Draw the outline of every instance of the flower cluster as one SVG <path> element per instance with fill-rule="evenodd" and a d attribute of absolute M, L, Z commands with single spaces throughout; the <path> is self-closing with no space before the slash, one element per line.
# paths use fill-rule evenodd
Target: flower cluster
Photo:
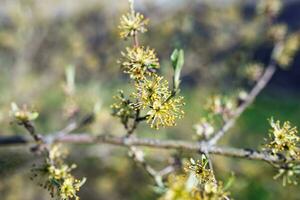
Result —
<path fill-rule="evenodd" d="M 216 96 L 213 96 L 209 99 L 207 105 L 206 103 L 206 108 L 211 112 L 216 115 L 221 115 L 224 120 L 227 120 L 233 114 L 234 110 L 236 107 L 236 101 L 235 103 L 232 99 L 222 96 L 218 95 L 214 95 Z"/>
<path fill-rule="evenodd" d="M 286 40 L 281 43 L 281 44 L 277 50 L 274 55 L 274 57 L 276 61 L 281 67 L 285 67 L 289 66 L 293 59 L 296 53 L 299 49 L 300 45 L 300 38 L 299 34 L 295 33 L 297 34 L 293 34 L 286 38 Z"/>
<path fill-rule="evenodd" d="M 41 187 L 43 187 L 48 190 L 53 198 L 55 197 L 62 200 L 70 200 L 72 199 L 79 200 L 77 193 L 82 185 L 86 182 L 86 177 L 81 180 L 75 178 L 70 172 L 77 166 L 74 164 L 70 166 L 64 163 L 63 159 L 66 157 L 66 153 L 59 148 L 61 147 L 54 145 L 49 151 L 44 163 L 39 166 L 35 166 L 32 170 L 33 174 L 33 178 L 39 178 L 40 183 L 39 183 Z"/>
<path fill-rule="evenodd" d="M 196 133 L 199 137 L 199 139 L 206 139 L 210 138 L 213 134 L 215 130 L 214 129 L 213 125 L 205 118 L 202 118 L 200 123 L 199 123 L 195 125 L 194 126 L 195 131 L 196 129 Z"/>
<path fill-rule="evenodd" d="M 281 126 L 280 121 L 275 121 L 271 118 L 270 121 L 271 128 L 269 136 L 271 140 L 268 144 L 264 145 L 273 152 L 271 153 L 280 153 L 284 155 L 295 159 L 299 159 L 300 157 L 300 151 L 299 146 L 300 138 L 297 134 L 297 128 L 291 126 L 290 122 L 284 122 Z"/>
<path fill-rule="evenodd" d="M 137 106 L 141 109 L 144 109 L 150 105 L 152 105 L 154 101 L 160 98 L 167 98 L 171 95 L 169 91 L 168 81 L 157 75 L 153 75 L 153 76 L 147 79 L 143 79 L 143 80 L 135 84 L 136 90 L 137 90 L 134 94 L 133 92 L 133 97 L 138 99 L 139 101 L 139 105 Z"/>
<path fill-rule="evenodd" d="M 134 47 L 127 47 L 125 52 L 121 52 L 121 57 L 118 61 L 124 73 L 129 74 L 130 78 L 134 82 L 135 90 L 130 96 L 130 98 L 126 98 L 122 91 L 117 98 L 118 102 L 112 105 L 113 115 L 119 117 L 126 128 L 130 118 L 136 121 L 142 118 L 149 124 L 151 128 L 159 129 L 161 127 L 172 126 L 176 125 L 176 120 L 182 118 L 183 114 L 182 107 L 184 104 L 183 97 L 177 95 L 179 92 L 179 77 L 181 68 L 183 64 L 183 51 L 178 52 L 171 57 L 172 65 L 177 65 L 174 69 L 175 73 L 173 81 L 174 85 L 172 90 L 170 90 L 168 81 L 156 73 L 160 66 L 159 61 L 154 50 L 149 47 L 139 46 L 137 39 L 137 34 L 145 32 L 145 26 L 148 22 L 142 15 L 134 11 L 132 1 L 131 2 L 131 13 L 124 15 L 121 19 L 120 30 L 120 34 L 122 38 L 132 37 L 134 43 Z M 144 117 L 139 116 L 144 113 Z"/>
<path fill-rule="evenodd" d="M 156 71 L 154 70 L 159 68 L 159 63 L 154 50 L 149 48 L 149 47 L 146 48 L 142 46 L 140 47 L 126 48 L 127 53 L 121 52 L 121 53 L 123 57 L 120 61 L 118 61 L 121 65 L 122 70 L 123 69 L 124 73 L 128 73 L 132 79 L 136 79 L 139 80 L 144 79 L 146 75 L 151 75 Z"/>
<path fill-rule="evenodd" d="M 295 176 L 299 176 L 300 174 L 300 166 L 293 163 L 287 163 L 289 164 L 285 164 L 285 166 L 281 167 L 278 172 L 279 173 L 274 176 L 274 179 L 278 179 L 278 178 L 282 177 L 282 182 L 283 186 L 286 186 L 286 184 L 292 184 L 296 185 L 299 183 L 295 180 Z"/>
<path fill-rule="evenodd" d="M 183 101 L 183 97 L 174 98 L 170 99 L 166 99 L 162 97 L 159 97 L 154 101 L 150 108 L 151 108 L 147 113 L 147 123 L 150 124 L 151 128 L 159 129 L 160 126 L 164 127 L 165 126 L 174 126 L 176 125 L 175 121 L 177 118 L 180 119 L 182 118 L 184 113 L 181 109 L 181 107 L 184 103 Z"/>
<path fill-rule="evenodd" d="M 132 107 L 132 103 L 124 96 L 124 92 L 121 90 L 120 90 L 118 95 L 114 97 L 116 101 L 116 103 L 112 104 L 111 107 L 113 112 L 112 114 L 117 117 L 120 118 L 122 123 L 125 124 L 127 123 L 129 119 L 134 117 L 134 108 Z"/>
<path fill-rule="evenodd" d="M 120 22 L 121 20 L 119 27 L 118 27 L 120 30 L 120 36 L 122 39 L 126 39 L 133 36 L 137 35 L 139 33 L 143 33 L 147 31 L 147 29 L 145 26 L 148 24 L 149 20 L 147 19 L 141 14 L 133 10 L 132 12 L 122 16 Z"/>
<path fill-rule="evenodd" d="M 268 33 L 269 39 L 270 37 L 272 41 L 276 42 L 280 41 L 284 39 L 286 35 L 288 30 L 287 31 L 287 26 L 284 24 L 276 24 L 272 26 L 271 26 L 269 30 L 268 29 Z"/>
<path fill-rule="evenodd" d="M 262 64 L 258 63 L 251 63 L 253 64 L 249 64 L 245 67 L 245 71 L 244 72 L 246 77 L 251 81 L 256 81 L 260 78 L 263 73 L 263 68 Z"/>
<path fill-rule="evenodd" d="M 280 11 L 282 7 L 282 3 L 281 0 L 260 0 L 260 1 L 257 8 L 258 12 L 258 13 L 272 17 L 277 16 Z"/>
<path fill-rule="evenodd" d="M 38 112 L 32 111 L 31 112 L 25 104 L 22 108 L 21 107 L 20 109 L 16 103 L 12 103 L 11 106 L 11 111 L 10 115 L 12 116 L 13 120 L 17 122 L 18 123 L 27 123 L 25 122 L 33 121 L 38 118 L 39 115 Z"/>
<path fill-rule="evenodd" d="M 168 187 L 166 191 L 160 200 L 179 200 L 183 199 L 188 200 L 223 200 L 228 199 L 229 193 L 225 191 L 222 183 L 217 183 L 211 170 L 207 168 L 207 161 L 204 156 L 201 161 L 196 162 L 192 158 L 190 163 L 187 168 L 187 175 L 170 175 L 168 181 Z"/>
<path fill-rule="evenodd" d="M 190 159 L 190 162 L 186 168 L 187 170 L 192 172 L 198 177 L 201 184 L 209 183 L 212 182 L 216 182 L 213 172 L 208 166 L 208 159 L 203 155 L 201 160 L 195 161 L 194 159 Z"/>

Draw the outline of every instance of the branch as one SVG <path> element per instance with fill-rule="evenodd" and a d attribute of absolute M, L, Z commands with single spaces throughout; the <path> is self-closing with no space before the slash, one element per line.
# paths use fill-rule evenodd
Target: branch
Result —
<path fill-rule="evenodd" d="M 225 122 L 222 128 L 210 139 L 208 143 L 211 145 L 213 145 L 217 143 L 219 139 L 223 137 L 228 130 L 234 126 L 237 120 L 241 115 L 254 101 L 260 92 L 264 89 L 271 79 L 274 74 L 276 70 L 276 64 L 272 57 L 271 60 L 264 73 L 260 79 L 258 80 L 256 84 L 251 91 L 244 102 L 237 108 L 231 118 Z M 273 53 L 277 50 L 278 46 L 276 44 L 272 52 L 272 56 L 273 58 Z"/>
<path fill-rule="evenodd" d="M 280 163 L 285 161 L 289 161 L 284 156 L 278 155 L 272 155 L 266 152 L 260 152 L 255 150 L 247 149 L 241 149 L 229 147 L 213 146 L 208 145 L 204 142 L 202 143 L 190 141 L 180 140 L 162 140 L 146 138 L 126 137 L 120 137 L 108 135 L 92 136 L 94 135 L 84 134 L 71 134 L 65 135 L 61 137 L 55 137 L 52 141 L 60 143 L 83 144 L 109 144 L 128 147 L 135 146 L 140 146 L 153 148 L 160 149 L 177 149 L 181 150 L 207 153 L 224 156 L 242 158 L 252 160 L 256 160 L 265 161 L 269 163 Z M 9 136 L 5 137 L 0 137 L 0 146 L 15 145 L 19 144 L 20 145 L 28 144 L 32 142 L 29 138 L 18 136 Z M 46 142 L 49 137 L 54 137 L 50 135 L 45 137 Z"/>

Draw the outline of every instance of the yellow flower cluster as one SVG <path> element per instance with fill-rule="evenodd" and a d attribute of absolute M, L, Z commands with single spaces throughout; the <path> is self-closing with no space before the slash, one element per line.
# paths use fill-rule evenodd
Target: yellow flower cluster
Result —
<path fill-rule="evenodd" d="M 268 31 L 268 35 L 270 39 L 271 37 L 271 40 L 276 42 L 280 41 L 284 39 L 288 31 L 288 29 L 286 25 L 284 24 L 276 24 L 272 26 L 271 26 L 269 30 Z"/>
<path fill-rule="evenodd" d="M 87 178 L 84 178 L 81 180 L 76 179 L 70 172 L 77 166 L 74 164 L 70 166 L 64 163 L 63 159 L 65 155 L 58 146 L 53 146 L 49 152 L 48 157 L 45 161 L 45 163 L 38 167 L 33 168 L 34 177 L 42 176 L 39 178 L 44 182 L 39 184 L 49 191 L 52 197 L 56 197 L 62 200 L 73 200 L 71 199 L 80 200 L 76 193 L 78 192 L 80 188 L 85 182 Z"/>
<path fill-rule="evenodd" d="M 62 185 L 61 185 L 59 193 L 62 200 L 67 200 L 72 199 L 79 200 L 79 198 L 76 194 L 79 190 L 82 185 L 84 184 L 85 180 L 86 179 L 81 180 L 81 181 L 74 178 L 75 177 L 69 176 L 65 178 L 64 179 Z"/>
<path fill-rule="evenodd" d="M 131 95 L 139 101 L 135 104 L 135 108 L 140 109 L 144 109 L 149 108 L 147 115 L 147 123 L 153 128 L 157 129 L 161 126 L 173 126 L 176 124 L 175 121 L 178 118 L 182 118 L 184 113 L 181 109 L 181 107 L 184 103 L 183 101 L 183 97 L 172 97 L 172 93 L 169 89 L 168 81 L 159 76 L 155 74 L 148 78 L 144 79 L 140 81 L 135 83 L 137 91 Z"/>
<path fill-rule="evenodd" d="M 193 172 L 199 178 L 199 182 L 202 184 L 213 182 L 215 183 L 216 181 L 213 172 L 208 166 L 208 161 L 204 155 L 201 160 L 196 161 L 192 159 L 191 158 L 190 162 L 186 168 L 189 171 Z"/>
<path fill-rule="evenodd" d="M 165 97 L 165 98 L 170 96 L 168 81 L 163 79 L 164 78 L 156 75 L 154 75 L 148 79 L 143 79 L 142 81 L 138 82 L 135 84 L 137 92 L 133 93 L 133 97 L 137 98 L 138 99 L 140 104 L 138 106 L 139 108 L 144 109 L 148 106 L 153 104 L 154 101 L 159 98 Z"/>
<path fill-rule="evenodd" d="M 114 98 L 117 102 L 111 105 L 112 111 L 113 111 L 112 115 L 117 117 L 120 118 L 122 123 L 125 124 L 129 119 L 134 117 L 134 109 L 130 100 L 126 98 L 123 91 L 121 89 L 116 97 L 115 95 Z"/>
<path fill-rule="evenodd" d="M 298 33 L 290 35 L 283 43 L 282 43 L 274 54 L 276 62 L 283 67 L 287 67 L 292 61 L 296 53 L 299 49 L 300 45 L 300 37 Z"/>
<path fill-rule="evenodd" d="M 248 64 L 245 69 L 245 74 L 247 78 L 251 81 L 256 81 L 260 78 L 263 73 L 263 68 L 262 64 L 258 63 L 251 63 L 253 64 Z"/>
<path fill-rule="evenodd" d="M 130 75 L 130 77 L 135 80 L 139 80 L 144 79 L 146 75 L 150 75 L 150 76 L 156 71 L 154 70 L 159 68 L 159 63 L 154 50 L 149 48 L 149 47 L 146 48 L 142 46 L 138 47 L 128 48 L 126 48 L 127 53 L 121 52 L 123 58 L 119 61 L 118 61 L 121 65 L 121 67 L 125 73 L 131 74 Z"/>
<path fill-rule="evenodd" d="M 149 20 L 147 19 L 141 14 L 137 12 L 132 11 L 131 13 L 128 13 L 122 16 L 120 22 L 120 24 L 118 28 L 120 29 L 120 36 L 122 39 L 126 39 L 129 37 L 135 36 L 138 33 L 143 33 L 147 31 L 146 27 L 144 27 L 148 24 Z"/>
<path fill-rule="evenodd" d="M 149 20 L 145 20 L 143 15 L 136 13 L 133 9 L 133 5 L 131 0 L 131 13 L 126 14 L 121 19 L 120 30 L 120 34 L 122 38 L 132 37 L 134 43 L 134 47 L 127 47 L 125 52 L 121 52 L 122 57 L 118 61 L 124 73 L 129 74 L 130 78 L 134 81 L 135 90 L 130 97 L 135 99 L 130 100 L 124 97 L 123 91 L 117 98 L 118 102 L 112 105 L 113 114 L 121 119 L 122 123 L 126 126 L 129 119 L 137 120 L 140 114 L 144 113 L 145 117 L 143 119 L 149 124 L 151 128 L 159 129 L 161 127 L 172 126 L 176 125 L 176 119 L 182 118 L 183 114 L 182 107 L 184 104 L 183 97 L 177 97 L 179 81 L 178 79 L 176 89 L 170 90 L 168 81 L 156 74 L 160 66 L 159 61 L 154 50 L 149 47 L 139 46 L 137 39 L 137 34 L 145 32 L 146 30 L 145 26 Z M 179 71 L 177 70 L 176 78 L 179 79 Z M 180 65 L 184 63 L 182 57 Z M 181 52 L 181 56 L 183 56 L 183 52 Z"/>
<path fill-rule="evenodd" d="M 274 153 L 281 153 L 285 155 L 295 159 L 299 159 L 300 157 L 300 150 L 298 146 L 299 146 L 300 138 L 297 134 L 297 128 L 291 126 L 290 122 L 284 122 L 282 126 L 280 125 L 280 121 L 276 121 L 276 123 L 272 118 L 270 121 L 271 128 L 270 133 L 270 137 L 271 141 L 265 146 L 268 148 Z"/>
<path fill-rule="evenodd" d="M 171 126 L 175 126 L 176 125 L 175 121 L 177 118 L 180 119 L 182 118 L 184 113 L 181 109 L 181 108 L 184 104 L 183 99 L 183 97 L 179 97 L 170 99 L 166 99 L 163 97 L 158 97 L 153 103 L 150 108 L 150 109 L 147 113 L 147 123 L 150 124 L 151 128 L 159 129 L 159 127 Z"/>
<path fill-rule="evenodd" d="M 11 110 L 10 114 L 14 120 L 18 123 L 25 123 L 31 121 L 33 121 L 38 118 L 39 115 L 38 112 L 32 111 L 29 110 L 25 104 L 22 108 L 19 108 L 17 104 L 15 103 L 11 103 Z"/>
<path fill-rule="evenodd" d="M 168 188 L 166 192 L 159 200 L 201 200 L 197 194 L 198 193 L 190 191 L 186 188 L 187 178 L 187 177 L 183 175 L 170 175 L 168 178 Z"/>
<path fill-rule="evenodd" d="M 161 200 L 219 200 L 223 200 L 228 199 L 229 193 L 224 191 L 224 187 L 223 187 L 222 183 L 217 183 L 211 170 L 206 167 L 207 161 L 202 159 L 202 161 L 197 161 L 191 160 L 191 162 L 187 169 L 188 169 L 188 175 L 170 175 L 168 181 L 168 186 L 167 190 L 164 194 L 160 199 Z"/>
<path fill-rule="evenodd" d="M 260 0 L 260 1 L 257 8 L 258 12 L 258 13 L 266 15 L 272 17 L 277 16 L 280 11 L 282 7 L 282 3 L 281 0 Z"/>

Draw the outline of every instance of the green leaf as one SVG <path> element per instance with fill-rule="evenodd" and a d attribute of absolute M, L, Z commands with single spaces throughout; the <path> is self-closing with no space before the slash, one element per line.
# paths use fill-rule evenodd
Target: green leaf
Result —
<path fill-rule="evenodd" d="M 229 179 L 225 185 L 223 189 L 224 189 L 224 191 L 228 190 L 233 184 L 234 180 L 235 182 L 235 177 L 233 173 L 232 173 Z"/>
<path fill-rule="evenodd" d="M 28 120 L 31 121 L 32 121 L 38 118 L 39 114 L 38 112 L 33 112 L 29 114 L 28 115 Z"/>
<path fill-rule="evenodd" d="M 69 90 L 74 91 L 75 87 L 75 69 L 74 65 L 68 65 L 65 70 L 66 82 L 68 89 L 71 89 Z"/>
<path fill-rule="evenodd" d="M 172 53 L 170 58 L 171 60 L 174 71 L 176 70 L 176 68 L 178 57 L 179 52 L 178 49 L 175 49 Z"/>
<path fill-rule="evenodd" d="M 180 82 L 180 76 L 182 68 L 184 64 L 184 52 L 181 48 L 180 50 L 176 49 L 175 49 L 171 55 L 170 59 L 171 59 L 173 70 L 174 68 L 174 78 L 173 76 L 174 89 L 176 92 L 179 88 Z"/>

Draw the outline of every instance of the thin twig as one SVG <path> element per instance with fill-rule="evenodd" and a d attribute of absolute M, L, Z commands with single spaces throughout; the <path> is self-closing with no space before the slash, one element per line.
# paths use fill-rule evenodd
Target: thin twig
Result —
<path fill-rule="evenodd" d="M 246 99 L 235 111 L 231 118 L 225 122 L 222 128 L 210 139 L 208 143 L 211 145 L 213 145 L 217 143 L 219 139 L 223 137 L 228 130 L 234 126 L 237 120 L 241 115 L 253 102 L 258 95 L 266 86 L 271 79 L 274 74 L 276 70 L 276 64 L 274 60 L 272 58 L 264 73 L 260 79 L 259 79 L 254 87 L 249 94 Z M 277 49 L 277 46 L 275 46 L 273 52 Z"/>

